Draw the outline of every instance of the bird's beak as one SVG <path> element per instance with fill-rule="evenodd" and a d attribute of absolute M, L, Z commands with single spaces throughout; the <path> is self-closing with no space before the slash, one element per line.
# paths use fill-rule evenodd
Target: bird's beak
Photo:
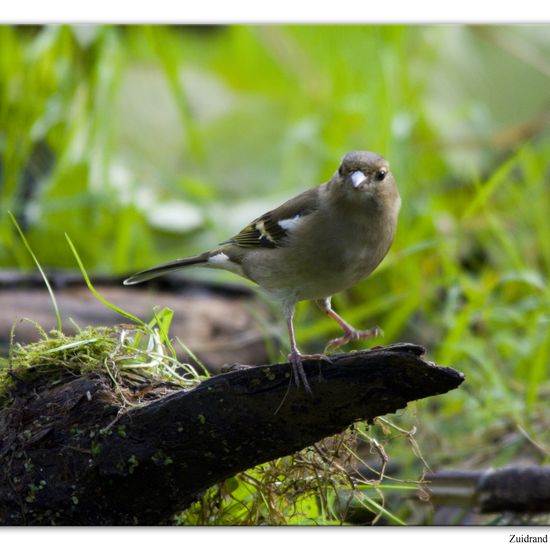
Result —
<path fill-rule="evenodd" d="M 353 188 L 356 189 L 367 179 L 365 175 L 362 171 L 355 171 L 350 174 L 350 178 Z"/>

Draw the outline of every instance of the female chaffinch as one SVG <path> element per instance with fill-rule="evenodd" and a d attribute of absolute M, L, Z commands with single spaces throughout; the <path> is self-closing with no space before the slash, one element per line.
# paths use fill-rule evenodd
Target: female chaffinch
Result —
<path fill-rule="evenodd" d="M 354 151 L 345 155 L 337 171 L 329 181 L 300 194 L 254 220 L 239 233 L 217 247 L 198 255 L 175 260 L 140 272 L 126 279 L 124 285 L 135 284 L 185 267 L 194 265 L 230 271 L 253 281 L 281 303 L 288 327 L 291 352 L 288 357 L 293 367 L 296 384 L 301 380 L 307 392 L 312 392 L 302 365 L 303 360 L 322 356 L 301 354 L 295 340 L 293 318 L 296 302 L 304 300 L 314 300 L 321 309 L 342 327 L 344 335 L 330 341 L 327 348 L 336 348 L 350 341 L 374 337 L 380 332 L 378 328 L 361 331 L 355 329 L 331 308 L 331 296 L 356 284 L 367 277 L 385 257 L 394 239 L 401 200 L 387 160 L 375 153 L 366 151 Z"/>

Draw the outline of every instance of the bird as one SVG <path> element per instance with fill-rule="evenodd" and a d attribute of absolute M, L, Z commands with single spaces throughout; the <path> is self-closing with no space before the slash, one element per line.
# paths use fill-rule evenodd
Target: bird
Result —
<path fill-rule="evenodd" d="M 358 150 L 347 153 L 331 178 L 318 186 L 308 189 L 252 221 L 237 234 L 213 248 L 200 254 L 174 260 L 139 272 L 125 279 L 123 285 L 133 285 L 190 266 L 198 266 L 229 271 L 256 283 L 281 305 L 286 321 L 290 345 L 288 359 L 292 366 L 295 383 L 299 387 L 301 381 L 308 394 L 312 392 L 302 364 L 305 359 L 327 358 L 321 354 L 307 355 L 300 353 L 296 340 L 293 321 L 296 303 L 306 300 L 314 301 L 322 311 L 341 327 L 343 335 L 328 342 L 326 350 L 340 347 L 349 342 L 375 337 L 381 333 L 378 327 L 365 330 L 357 330 L 334 311 L 330 302 L 333 295 L 350 288 L 367 278 L 386 256 L 395 237 L 401 200 L 389 163 L 378 153 Z"/>

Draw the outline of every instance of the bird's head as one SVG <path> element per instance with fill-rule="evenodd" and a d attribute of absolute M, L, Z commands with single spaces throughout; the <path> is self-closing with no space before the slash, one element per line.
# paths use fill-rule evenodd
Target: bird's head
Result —
<path fill-rule="evenodd" d="M 374 195 L 379 193 L 386 187 L 390 187 L 395 185 L 395 181 L 389 167 L 389 163 L 381 156 L 375 153 L 367 151 L 352 151 L 345 155 L 335 176 L 340 180 L 340 184 L 345 188 L 346 192 L 352 195 L 355 193 Z"/>

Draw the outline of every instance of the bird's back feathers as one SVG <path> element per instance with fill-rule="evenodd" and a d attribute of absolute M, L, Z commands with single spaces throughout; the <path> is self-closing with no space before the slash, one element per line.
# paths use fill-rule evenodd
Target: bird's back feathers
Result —
<path fill-rule="evenodd" d="M 264 214 L 253 221 L 236 235 L 220 244 L 234 244 L 244 248 L 276 248 L 285 245 L 287 235 L 292 230 L 292 225 L 319 208 L 319 186 L 305 191 L 275 209 Z"/>

